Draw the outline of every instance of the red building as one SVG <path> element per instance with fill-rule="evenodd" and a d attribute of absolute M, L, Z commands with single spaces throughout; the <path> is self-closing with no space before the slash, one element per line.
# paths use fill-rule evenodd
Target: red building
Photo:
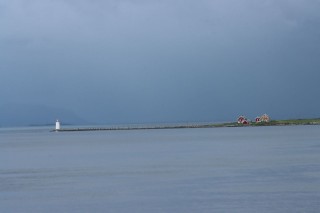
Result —
<path fill-rule="evenodd" d="M 241 123 L 244 125 L 248 125 L 249 123 L 249 121 L 247 120 L 245 120 Z"/>
<path fill-rule="evenodd" d="M 246 125 L 250 123 L 249 122 L 247 118 L 245 116 L 241 115 L 242 116 L 239 116 L 237 120 L 238 124 L 242 124 Z"/>
<path fill-rule="evenodd" d="M 238 117 L 237 122 L 240 123 L 241 123 L 245 120 L 247 119 L 242 115 Z"/>

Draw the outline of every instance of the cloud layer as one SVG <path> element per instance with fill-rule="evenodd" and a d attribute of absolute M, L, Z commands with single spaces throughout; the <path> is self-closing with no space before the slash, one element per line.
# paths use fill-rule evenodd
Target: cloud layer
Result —
<path fill-rule="evenodd" d="M 104 123 L 202 121 L 214 121 L 229 120 L 240 113 L 252 116 L 266 112 L 277 118 L 290 117 L 319 116 L 320 101 L 315 98 L 320 88 L 318 83 L 320 63 L 318 59 L 320 52 L 320 1 L 283 0 L 277 1 L 230 0 L 168 1 L 123 0 L 119 1 L 57 0 L 35 0 L 29 1 L 12 0 L 0 2 L 0 95 L 3 103 L 33 103 L 69 109 L 89 120 Z"/>

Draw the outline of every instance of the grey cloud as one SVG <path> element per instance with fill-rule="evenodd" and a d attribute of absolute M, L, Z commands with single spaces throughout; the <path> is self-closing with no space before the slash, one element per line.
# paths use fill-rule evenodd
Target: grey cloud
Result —
<path fill-rule="evenodd" d="M 239 113 L 247 113 L 254 117 L 257 112 L 273 114 L 279 117 L 293 116 L 318 116 L 315 108 L 301 104 L 311 102 L 319 89 L 315 79 L 319 78 L 319 63 L 317 57 L 320 53 L 319 18 L 320 1 L 310 1 L 288 0 L 274 1 L 233 0 L 167 1 L 124 0 L 120 1 L 90 1 L 86 0 L 32 1 L 13 0 L 0 3 L 0 73 L 0 94 L 4 103 L 15 102 L 43 104 L 58 107 L 62 105 L 87 119 L 102 122 L 145 122 L 191 120 L 203 121 L 231 119 Z M 277 109 L 269 103 L 278 103 Z M 319 106 L 319 101 L 315 101 L 314 106 Z"/>

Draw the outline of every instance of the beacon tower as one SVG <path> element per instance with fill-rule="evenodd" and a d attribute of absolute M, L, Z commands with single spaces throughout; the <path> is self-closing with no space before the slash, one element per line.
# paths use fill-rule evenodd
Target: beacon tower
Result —
<path fill-rule="evenodd" d="M 61 127 L 60 124 L 59 120 L 56 120 L 55 130 L 57 131 L 60 130 Z"/>

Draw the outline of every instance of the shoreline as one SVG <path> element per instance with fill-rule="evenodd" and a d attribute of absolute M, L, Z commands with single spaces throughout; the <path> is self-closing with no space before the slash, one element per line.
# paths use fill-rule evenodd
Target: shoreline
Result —
<path fill-rule="evenodd" d="M 146 130 L 169 129 L 179 129 L 190 128 L 188 129 L 195 128 L 211 128 L 234 127 L 249 127 L 272 126 L 286 126 L 309 125 L 320 125 L 320 118 L 315 118 L 317 119 L 301 119 L 279 120 L 272 120 L 269 122 L 265 122 L 257 123 L 253 122 L 248 124 L 239 124 L 236 122 L 221 123 L 213 124 L 193 124 L 166 126 L 142 126 L 138 127 L 134 126 L 120 127 L 96 127 L 89 128 L 91 127 L 77 128 L 62 128 L 57 130 L 55 129 L 51 131 L 54 132 L 66 132 L 89 131 L 110 131 L 133 130 Z"/>

